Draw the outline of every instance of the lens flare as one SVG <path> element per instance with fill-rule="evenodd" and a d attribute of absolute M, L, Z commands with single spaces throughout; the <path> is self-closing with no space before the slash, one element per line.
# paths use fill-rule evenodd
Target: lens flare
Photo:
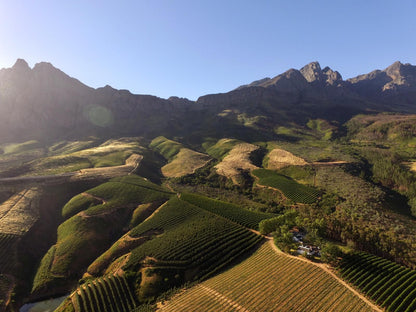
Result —
<path fill-rule="evenodd" d="M 96 105 L 90 105 L 86 110 L 86 116 L 88 120 L 92 123 L 97 126 L 104 127 L 108 127 L 112 125 L 114 121 L 114 118 L 112 112 L 108 109 L 102 106 Z"/>

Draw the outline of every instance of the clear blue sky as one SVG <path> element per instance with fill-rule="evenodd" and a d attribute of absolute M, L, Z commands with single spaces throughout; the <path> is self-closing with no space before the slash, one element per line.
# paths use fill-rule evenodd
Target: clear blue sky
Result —
<path fill-rule="evenodd" d="M 165 98 L 174 95 L 194 99 L 204 94 L 226 92 L 242 84 L 266 77 L 272 77 L 291 68 L 299 68 L 312 61 L 319 61 L 322 67 L 329 66 L 347 78 L 376 69 L 383 69 L 397 60 L 416 64 L 416 0 L 387 1 L 383 0 L 340 1 L 300 0 L 295 1 L 265 0 L 252 1 L 236 0 L 145 0 L 117 1 L 73 0 L 69 1 L 45 0 L 0 0 L 0 68 L 12 66 L 17 58 L 24 58 L 31 66 L 42 61 L 46 61 L 86 84 L 96 88 L 108 84 L 119 89 L 129 89 L 132 93 L 156 95 Z"/>

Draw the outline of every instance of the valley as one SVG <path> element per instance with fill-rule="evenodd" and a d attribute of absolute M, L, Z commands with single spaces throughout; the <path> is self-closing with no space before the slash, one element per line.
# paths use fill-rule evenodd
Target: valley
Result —
<path fill-rule="evenodd" d="M 391 78 L 388 89 L 384 80 L 379 93 L 364 86 L 373 76 L 344 80 L 333 71 L 314 62 L 299 70 L 290 70 L 273 78 L 242 86 L 227 93 L 202 96 L 196 101 L 136 95 L 109 87 L 92 89 L 47 64 L 42 64 L 42 75 L 56 75 L 50 87 L 32 79 L 40 67 L 30 69 L 21 59 L 13 68 L 0 71 L 0 100 L 11 105 L 26 105 L 17 100 L 19 95 L 28 93 L 40 110 L 48 108 L 55 121 L 42 114 L 44 128 L 30 128 L 25 115 L 15 114 L 13 122 L 1 132 L 0 157 L 0 311 L 18 311 L 22 304 L 63 297 L 57 312 L 106 311 L 194 311 L 203 306 L 206 311 L 414 311 L 416 299 L 416 175 L 414 171 L 416 134 L 413 78 L 414 65 L 397 63 L 382 72 Z M 87 102 L 112 116 L 107 123 L 99 123 L 99 115 L 78 113 Z M 11 83 L 17 79 L 32 87 L 24 89 L 2 89 L 5 81 Z M 47 94 L 60 97 L 62 85 L 77 91 L 55 103 Z M 59 105 L 66 105 L 64 116 Z"/>

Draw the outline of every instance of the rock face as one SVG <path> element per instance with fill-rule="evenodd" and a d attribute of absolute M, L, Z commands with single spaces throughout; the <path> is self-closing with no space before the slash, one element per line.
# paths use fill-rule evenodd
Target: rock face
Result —
<path fill-rule="evenodd" d="M 117 90 L 109 86 L 94 89 L 67 75 L 50 64 L 44 62 L 37 64 L 31 69 L 24 60 L 18 59 L 13 68 L 0 69 L 0 143 L 36 139 L 56 140 L 70 137 L 75 138 L 92 135 L 99 136 L 146 136 L 151 137 L 162 135 L 175 136 L 190 136 L 194 133 L 203 131 L 214 137 L 221 134 L 255 138 L 258 133 L 273 135 L 273 128 L 293 121 L 303 123 L 310 119 L 321 118 L 342 122 L 356 114 L 368 111 L 385 111 L 416 112 L 416 66 L 396 62 L 384 70 L 378 70 L 344 81 L 339 73 L 326 66 L 323 70 L 318 62 L 312 62 L 299 70 L 291 69 L 272 78 L 265 78 L 240 87 L 227 93 L 201 96 L 196 102 L 176 97 L 164 99 L 148 95 L 135 95 L 126 90 Z"/>
<path fill-rule="evenodd" d="M 416 93 L 416 66 L 412 66 L 411 64 L 403 64 L 397 61 L 390 66 L 383 70 L 377 70 L 373 71 L 368 74 L 358 76 L 354 78 L 347 80 L 350 84 L 352 89 L 358 93 L 361 96 L 377 101 L 390 102 L 392 106 L 396 106 L 401 107 L 405 110 L 413 111 L 416 103 L 415 97 Z"/>
<path fill-rule="evenodd" d="M 107 86 L 103 88 L 93 89 L 70 77 L 49 63 L 37 63 L 32 70 L 24 60 L 19 59 L 12 68 L 0 70 L 0 142 L 28 139 L 71 137 L 76 137 L 87 134 L 92 135 L 105 135 L 109 133 L 123 135 L 135 132 L 144 133 L 151 131 L 160 131 L 175 111 L 175 106 L 188 106 L 190 101 L 182 99 L 171 101 L 148 95 L 134 95 L 125 90 L 117 90 Z"/>
<path fill-rule="evenodd" d="M 319 63 L 317 62 L 312 62 L 300 69 L 300 72 L 309 83 L 318 82 L 323 82 L 325 79 Z"/>

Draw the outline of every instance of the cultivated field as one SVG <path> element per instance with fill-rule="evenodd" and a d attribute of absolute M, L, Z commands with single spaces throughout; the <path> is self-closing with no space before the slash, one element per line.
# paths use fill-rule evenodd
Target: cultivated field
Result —
<path fill-rule="evenodd" d="M 204 307 L 204 311 L 208 312 L 221 311 L 340 311 L 374 311 L 370 306 L 332 276 L 317 266 L 276 252 L 269 243 L 265 243 L 249 258 L 229 270 L 175 296 L 157 310 L 162 312 L 177 311 L 199 311 L 200 307 Z"/>
<path fill-rule="evenodd" d="M 173 198 L 151 217 L 130 231 L 130 236 L 134 238 L 142 236 L 156 229 L 162 234 L 155 237 L 134 249 L 124 269 L 136 271 L 150 257 L 154 265 L 160 268 L 177 269 L 181 271 L 195 269 L 195 273 L 191 274 L 194 280 L 204 278 L 207 274 L 211 274 L 246 252 L 262 239 L 261 237 L 241 226 L 177 198 Z"/>
<path fill-rule="evenodd" d="M 258 185 L 269 187 L 280 190 L 287 198 L 299 203 L 311 204 L 317 201 L 319 195 L 319 191 L 314 188 L 304 185 L 300 184 L 293 180 L 287 177 L 270 170 L 262 169 L 257 169 L 251 173 L 258 178 Z"/>
<path fill-rule="evenodd" d="M 33 293 L 52 283 L 78 278 L 75 272 L 84 271 L 90 263 L 105 251 L 116 239 L 122 232 L 124 225 L 129 223 L 131 215 L 137 206 L 141 204 L 167 200 L 173 194 L 165 189 L 142 178 L 134 175 L 119 178 L 115 178 L 110 181 L 100 185 L 74 197 L 62 208 L 63 216 L 68 219 L 58 227 L 56 244 L 51 247 L 42 260 L 35 276 L 33 286 Z"/>
<path fill-rule="evenodd" d="M 228 219 L 234 222 L 244 226 L 252 229 L 257 230 L 261 221 L 265 219 L 271 218 L 275 216 L 274 214 L 258 212 L 250 211 L 240 207 L 240 206 L 218 200 L 199 195 L 188 193 L 181 195 L 181 199 L 210 212 Z"/>
<path fill-rule="evenodd" d="M 19 235 L 26 233 L 29 230 L 39 217 L 38 205 L 39 197 L 39 190 L 36 188 L 30 188 L 22 191 L 16 194 L 0 205 L 0 229 L 1 233 Z"/>
<path fill-rule="evenodd" d="M 416 270 L 412 270 L 396 263 L 367 253 L 362 252 L 346 256 L 341 264 L 341 268 L 342 276 L 347 280 L 358 287 L 362 291 L 388 311 L 403 312 L 407 312 L 416 311 Z"/>
<path fill-rule="evenodd" d="M 0 311 L 5 311 L 6 307 L 10 301 L 11 298 L 10 298 L 13 291 L 13 287 L 15 286 L 15 282 L 13 277 L 9 275 L 0 274 Z"/>
<path fill-rule="evenodd" d="M 60 306 L 56 311 L 65 312 L 87 312 L 91 311 L 100 312 L 105 312 L 109 311 L 116 312 L 132 311 L 136 306 L 136 300 L 124 276 L 110 275 L 92 280 L 78 287 Z"/>
<path fill-rule="evenodd" d="M 15 267 L 16 262 L 17 258 L 16 253 L 16 246 L 18 242 L 20 237 L 16 235 L 10 234 L 6 234 L 0 233 L 0 274 L 8 274 L 12 272 Z"/>

